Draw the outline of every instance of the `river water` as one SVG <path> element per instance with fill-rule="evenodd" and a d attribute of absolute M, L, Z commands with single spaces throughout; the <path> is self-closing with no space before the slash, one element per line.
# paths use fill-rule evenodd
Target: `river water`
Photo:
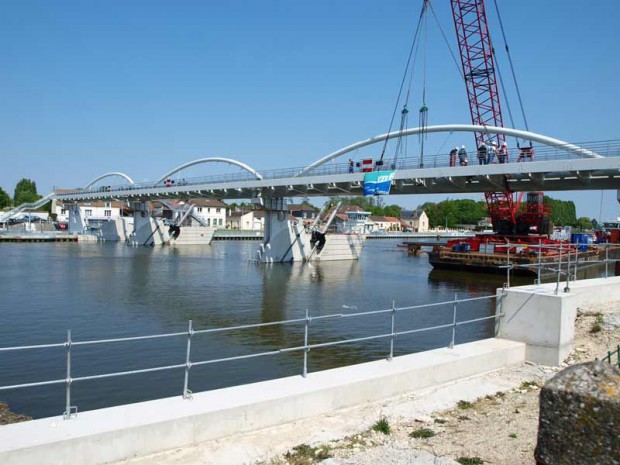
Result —
<path fill-rule="evenodd" d="M 468 297 L 494 294 L 504 281 L 502 277 L 433 271 L 426 255 L 407 256 L 396 240 L 368 240 L 360 261 L 266 265 L 250 262 L 259 243 L 255 241 L 216 241 L 210 246 L 135 248 L 109 243 L 0 244 L 0 347 L 64 342 L 70 328 L 73 341 L 146 335 L 186 331 L 191 318 L 195 330 L 303 318 L 307 308 L 311 316 L 349 313 L 391 308 L 393 299 L 398 307 L 411 306 Z M 186 337 L 181 337 L 72 347 L 72 378 L 76 377 L 185 363 Z M 184 369 L 76 382 L 72 386 L 72 403 L 81 411 L 182 394 Z M 303 345 L 304 324 L 291 324 L 193 336 L 191 358 L 195 361 L 243 355 Z M 273 356 L 193 367 L 190 373 L 189 388 L 195 392 L 302 373 L 303 353 L 291 352 Z M 65 348 L 54 348 L 0 353 L 0 386 L 66 378 Z M 389 313 L 371 316 L 314 320 L 310 325 L 309 340 L 310 344 L 389 333 L 391 321 Z M 384 358 L 389 354 L 389 340 L 381 339 L 310 350 L 308 372 Z M 8 402 L 13 410 L 39 418 L 63 413 L 65 390 L 63 383 L 49 386 L 0 391 L 0 401 Z M 396 331 L 452 323 L 452 304 L 397 313 Z M 396 338 L 395 355 L 448 346 L 451 338 L 450 327 Z M 494 299 L 459 304 L 458 321 L 494 314 Z M 493 335 L 492 320 L 458 327 L 457 344 Z"/>

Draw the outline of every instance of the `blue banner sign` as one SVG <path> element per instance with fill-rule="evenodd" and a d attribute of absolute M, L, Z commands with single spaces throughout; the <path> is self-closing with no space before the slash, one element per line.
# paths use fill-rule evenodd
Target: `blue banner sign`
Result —
<path fill-rule="evenodd" d="M 365 173 L 363 184 L 363 196 L 378 195 L 385 195 L 389 194 L 391 185 L 395 175 L 395 171 L 377 171 L 375 172 Z"/>

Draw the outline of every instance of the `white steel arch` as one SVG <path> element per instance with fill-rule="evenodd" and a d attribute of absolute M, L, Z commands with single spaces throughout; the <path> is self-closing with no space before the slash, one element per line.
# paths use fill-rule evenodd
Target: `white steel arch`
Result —
<path fill-rule="evenodd" d="M 134 181 L 127 175 L 121 172 L 112 172 L 101 175 L 93 180 L 87 185 L 83 189 L 88 189 L 98 181 L 107 177 L 118 176 L 123 178 L 127 180 L 130 184 L 134 184 Z"/>
<path fill-rule="evenodd" d="M 303 175 L 315 168 L 324 164 L 333 159 L 362 147 L 370 145 L 403 135 L 408 136 L 423 133 L 460 132 L 478 132 L 494 134 L 501 134 L 512 137 L 518 138 L 551 146 L 560 146 L 564 149 L 586 158 L 603 158 L 602 156 L 594 152 L 560 140 L 532 132 L 502 127 L 459 124 L 454 124 L 450 125 L 445 125 L 431 126 L 424 128 L 410 128 L 403 131 L 397 131 L 376 136 L 369 139 L 357 142 L 332 153 L 314 162 L 301 170 L 296 176 Z"/>
<path fill-rule="evenodd" d="M 195 160 L 184 164 L 179 166 L 168 172 L 159 178 L 156 182 L 162 182 L 170 176 L 184 169 L 197 164 L 216 162 L 221 162 L 226 163 L 237 166 L 249 172 L 255 176 L 259 180 L 263 179 L 262 175 L 248 165 L 242 162 L 232 159 L 217 157 L 212 157 L 210 158 L 204 158 Z"/>

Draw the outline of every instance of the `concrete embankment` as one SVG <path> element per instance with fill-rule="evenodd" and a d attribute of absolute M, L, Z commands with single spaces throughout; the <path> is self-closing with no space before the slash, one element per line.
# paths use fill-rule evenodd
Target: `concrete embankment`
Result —
<path fill-rule="evenodd" d="M 52 456 L 56 464 L 98 464 L 190 445 L 332 412 L 341 409 L 374 401 L 523 362 L 525 354 L 525 344 L 497 339 L 488 339 L 458 346 L 399 357 L 390 362 L 379 361 L 309 374 L 307 378 L 297 376 L 196 394 L 191 401 L 177 397 L 81 413 L 70 421 L 57 417 L 4 426 L 0 431 L 0 462 L 4 465 L 44 464 Z"/>

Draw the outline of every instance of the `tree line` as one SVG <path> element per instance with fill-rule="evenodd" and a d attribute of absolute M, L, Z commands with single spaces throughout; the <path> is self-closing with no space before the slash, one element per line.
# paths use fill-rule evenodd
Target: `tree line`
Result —
<path fill-rule="evenodd" d="M 14 206 L 18 206 L 25 203 L 35 202 L 43 197 L 37 193 L 36 183 L 30 179 L 22 178 L 16 185 L 13 197 L 9 196 L 9 194 L 0 187 L 0 209 L 7 208 Z"/>
<path fill-rule="evenodd" d="M 478 201 L 467 199 L 458 199 L 452 200 L 448 199 L 437 203 L 427 202 L 416 208 L 424 210 L 429 220 L 430 228 L 443 227 L 454 228 L 458 225 L 475 225 L 484 219 L 489 217 L 486 201 L 482 200 Z M 596 220 L 585 217 L 577 218 L 575 205 L 573 201 L 566 201 L 544 196 L 543 202 L 550 207 L 552 224 L 559 226 L 570 226 L 582 229 L 591 229 L 596 227 Z M 374 215 L 383 216 L 392 216 L 400 218 L 402 213 L 402 207 L 395 205 L 384 205 L 382 197 L 333 197 L 328 202 L 328 206 L 336 205 L 339 200 L 344 205 L 358 206 Z M 525 208 L 524 201 L 521 205 L 521 209 Z"/>

